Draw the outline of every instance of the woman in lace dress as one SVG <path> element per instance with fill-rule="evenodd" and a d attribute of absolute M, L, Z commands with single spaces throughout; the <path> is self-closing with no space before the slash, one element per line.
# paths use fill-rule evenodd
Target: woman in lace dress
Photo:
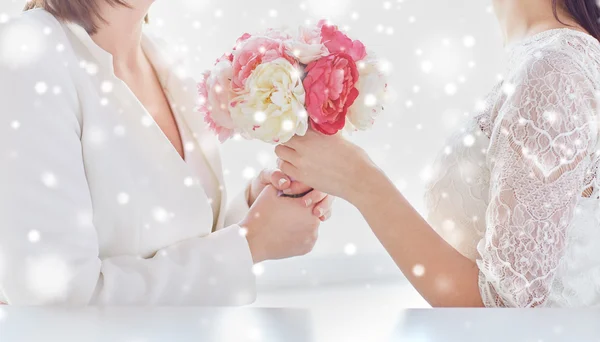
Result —
<path fill-rule="evenodd" d="M 595 0 L 558 2 L 554 0 L 494 0 L 494 6 L 510 52 L 508 76 L 489 94 L 487 109 L 469 120 L 467 126 L 448 141 L 451 153 L 440 153 L 426 197 L 430 214 L 427 221 L 421 218 L 383 173 L 372 163 L 361 149 L 337 136 L 329 137 L 311 133 L 277 149 L 282 170 L 295 179 L 343 198 L 358 207 L 383 245 L 409 280 L 432 306 L 571 307 L 600 306 L 600 190 L 597 180 L 597 171 L 600 159 L 597 120 L 597 95 L 600 88 L 600 26 L 597 20 L 600 14 Z"/>

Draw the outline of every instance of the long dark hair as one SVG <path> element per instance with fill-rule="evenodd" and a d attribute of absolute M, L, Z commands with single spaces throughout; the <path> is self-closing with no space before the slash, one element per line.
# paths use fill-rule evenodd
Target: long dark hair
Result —
<path fill-rule="evenodd" d="M 570 16 L 590 34 L 600 41 L 600 9 L 597 0 L 566 0 L 562 1 L 558 0 L 552 0 L 553 6 L 554 16 L 560 21 L 557 10 L 558 6 L 562 6 L 569 12 Z"/>

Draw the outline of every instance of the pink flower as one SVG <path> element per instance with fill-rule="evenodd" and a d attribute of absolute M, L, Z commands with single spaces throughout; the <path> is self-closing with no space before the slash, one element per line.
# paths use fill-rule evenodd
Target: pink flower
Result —
<path fill-rule="evenodd" d="M 350 55 L 355 62 L 364 59 L 367 55 L 366 49 L 363 43 L 357 40 L 353 41 L 349 37 L 339 30 L 337 26 L 331 25 L 327 25 L 324 21 L 320 21 L 322 42 L 329 51 L 331 53 L 344 53 Z"/>
<path fill-rule="evenodd" d="M 280 58 L 284 58 L 294 65 L 297 64 L 295 60 L 289 53 L 283 41 L 267 37 L 251 37 L 243 41 L 233 53 L 233 66 L 232 89 L 236 92 L 243 91 L 245 87 L 245 82 L 257 66 L 263 63 L 270 62 Z"/>
<path fill-rule="evenodd" d="M 232 50 L 234 51 L 240 47 L 245 41 L 252 37 L 249 33 L 244 33 L 241 37 L 237 39 L 236 44 L 233 48 Z M 215 65 L 224 60 L 227 60 L 232 63 L 234 58 L 232 52 L 227 52 L 222 55 L 222 56 L 218 58 L 215 64 Z"/>
<path fill-rule="evenodd" d="M 312 128 L 324 134 L 332 135 L 344 128 L 349 107 L 353 104 L 359 94 L 355 86 L 358 80 L 359 75 L 357 66 L 350 55 L 342 53 L 336 53 L 318 60 L 308 65 L 306 70 L 307 74 L 303 82 L 306 93 L 306 106 Z"/>
<path fill-rule="evenodd" d="M 230 81 L 232 74 L 232 66 L 230 61 L 225 58 L 218 61 L 212 71 L 205 72 L 202 79 L 198 84 L 198 90 L 200 97 L 200 104 L 197 111 L 204 115 L 205 122 L 207 122 L 209 126 L 218 136 L 221 143 L 232 137 L 235 132 L 235 126 L 230 114 L 229 103 L 234 95 L 230 88 Z"/>
<path fill-rule="evenodd" d="M 252 35 L 248 33 L 244 33 L 243 35 L 236 40 L 236 45 L 233 49 L 234 51 L 238 49 L 243 43 L 252 37 Z"/>
<path fill-rule="evenodd" d="M 285 41 L 289 40 L 293 38 L 289 33 L 284 30 L 270 28 L 268 29 L 267 29 L 264 35 L 265 36 L 273 39 Z"/>
<path fill-rule="evenodd" d="M 298 37 L 288 42 L 290 49 L 294 55 L 301 63 L 306 65 L 318 59 L 329 55 L 329 51 L 322 42 L 321 33 L 321 26 L 301 26 L 298 33 Z"/>
<path fill-rule="evenodd" d="M 229 52 L 228 52 L 224 54 L 219 58 L 218 58 L 215 64 L 217 64 L 222 61 L 225 60 L 229 61 L 231 64 L 233 61 L 233 54 Z"/>

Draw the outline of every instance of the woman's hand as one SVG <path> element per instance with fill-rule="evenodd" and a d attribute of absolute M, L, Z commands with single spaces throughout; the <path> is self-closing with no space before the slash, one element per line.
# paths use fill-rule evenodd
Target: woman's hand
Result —
<path fill-rule="evenodd" d="M 314 214 L 315 205 L 306 205 L 303 198 L 296 199 L 279 196 L 277 189 L 268 184 L 258 197 L 244 220 L 239 225 L 247 230 L 247 239 L 254 262 L 258 263 L 267 260 L 273 260 L 305 255 L 312 250 L 318 237 L 319 219 Z"/>
<path fill-rule="evenodd" d="M 296 136 L 283 146 L 279 146 L 274 150 L 279 158 L 278 167 L 287 175 L 309 186 L 350 201 L 354 196 L 359 195 L 363 188 L 368 187 L 368 179 L 372 171 L 378 171 L 377 167 L 373 164 L 365 152 L 359 147 L 343 138 L 340 134 L 332 136 L 328 136 L 309 130 L 304 137 Z"/>
<path fill-rule="evenodd" d="M 302 183 L 297 181 L 293 181 L 281 171 L 276 169 L 265 169 L 254 179 L 250 185 L 248 204 L 251 207 L 265 188 L 270 185 L 286 194 L 299 194 L 304 193 L 312 189 Z M 332 205 L 335 198 L 322 192 L 314 190 L 300 199 L 307 207 L 314 206 L 313 214 L 322 221 L 327 220 L 331 215 Z"/>

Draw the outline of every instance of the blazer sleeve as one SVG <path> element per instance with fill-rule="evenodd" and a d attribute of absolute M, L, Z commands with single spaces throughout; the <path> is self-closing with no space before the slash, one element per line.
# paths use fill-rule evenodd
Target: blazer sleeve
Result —
<path fill-rule="evenodd" d="M 239 226 L 233 225 L 208 236 L 189 239 L 160 250 L 151 259 L 128 255 L 101 259 L 96 229 L 93 224 L 93 208 L 83 161 L 81 141 L 81 120 L 77 92 L 69 70 L 55 48 L 57 42 L 48 42 L 37 60 L 13 67 L 0 64 L 0 216 L 0 289 L 10 305 L 238 305 L 250 303 L 255 299 L 255 280 L 252 271 L 252 257 L 246 240 Z M 47 23 L 24 23 L 41 32 Z"/>

